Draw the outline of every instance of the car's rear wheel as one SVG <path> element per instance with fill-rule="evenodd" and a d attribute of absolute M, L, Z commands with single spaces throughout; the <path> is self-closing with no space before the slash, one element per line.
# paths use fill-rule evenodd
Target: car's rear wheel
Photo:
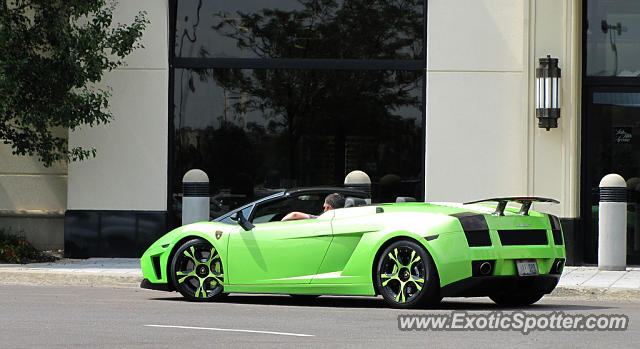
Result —
<path fill-rule="evenodd" d="M 180 246 L 172 258 L 170 276 L 171 281 L 175 288 L 187 299 L 193 301 L 211 301 L 223 295 L 223 290 L 224 276 L 221 258 L 218 252 L 210 243 L 203 239 L 192 239 Z"/>
<path fill-rule="evenodd" d="M 398 308 L 417 308 L 436 304 L 440 301 L 439 290 L 439 280 L 436 268 L 431 257 L 423 247 L 412 241 L 402 240 L 393 243 L 383 250 L 378 259 L 376 264 L 374 281 L 379 292 L 390 306 Z"/>
<path fill-rule="evenodd" d="M 509 295 L 508 294 L 502 295 L 495 295 L 488 297 L 498 305 L 507 306 L 524 306 L 533 304 L 540 300 L 545 294 L 532 293 L 534 294 Z"/>

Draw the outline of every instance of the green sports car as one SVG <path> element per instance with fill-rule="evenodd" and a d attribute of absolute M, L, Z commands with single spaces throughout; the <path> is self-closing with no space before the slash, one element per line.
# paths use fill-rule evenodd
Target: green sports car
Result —
<path fill-rule="evenodd" d="M 383 204 L 367 204 L 360 192 L 339 188 L 310 188 L 283 191 L 239 208 L 211 222 L 202 222 L 182 226 L 168 233 L 151 245 L 140 260 L 144 277 L 141 287 L 178 292 L 191 301 L 213 301 L 228 293 L 273 293 L 297 295 L 381 295 L 390 306 L 400 308 L 423 307 L 436 304 L 444 297 L 464 297 L 487 296 L 500 305 L 531 305 L 555 288 L 562 272 L 565 260 L 565 248 L 559 219 L 555 216 L 528 210 L 533 202 L 558 202 L 551 199 L 528 197 L 490 199 L 462 204 L 442 203 L 402 202 Z M 321 213 L 324 195 L 338 190 L 347 196 L 345 207 Z M 292 210 L 321 214 L 317 218 L 281 222 L 281 218 Z"/>

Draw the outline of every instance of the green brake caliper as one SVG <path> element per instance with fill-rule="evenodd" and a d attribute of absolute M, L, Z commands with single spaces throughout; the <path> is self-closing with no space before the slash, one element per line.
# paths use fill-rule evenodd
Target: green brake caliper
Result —
<path fill-rule="evenodd" d="M 201 261 L 195 258 L 195 250 L 192 245 L 189 250 L 184 251 L 184 255 L 195 263 L 192 272 L 186 273 L 179 271 L 175 273 L 179 277 L 178 282 L 183 283 L 188 277 L 194 277 L 198 279 L 199 285 L 195 293 L 195 297 L 207 298 L 207 292 L 205 288 L 206 283 L 204 282 L 211 277 L 210 286 L 213 290 L 218 284 L 224 284 L 224 277 L 222 270 L 221 259 L 214 246 L 211 248 L 209 259 Z M 202 265 L 206 266 L 208 271 L 208 275 L 202 277 L 197 274 L 197 268 Z"/>
<path fill-rule="evenodd" d="M 416 251 L 412 250 L 410 261 L 406 266 L 399 261 L 397 247 L 393 252 L 388 254 L 388 257 L 395 262 L 392 272 L 389 274 L 381 274 L 381 279 L 383 280 L 382 285 L 384 288 L 391 280 L 397 280 L 400 284 L 400 289 L 395 299 L 396 302 L 400 303 L 404 303 L 406 299 L 404 290 L 407 283 L 412 282 L 420 292 L 425 279 L 421 278 L 416 278 L 410 273 L 409 279 L 404 281 L 399 276 L 399 272 L 404 268 L 410 271 L 414 264 L 421 260 L 420 256 L 416 256 Z"/>

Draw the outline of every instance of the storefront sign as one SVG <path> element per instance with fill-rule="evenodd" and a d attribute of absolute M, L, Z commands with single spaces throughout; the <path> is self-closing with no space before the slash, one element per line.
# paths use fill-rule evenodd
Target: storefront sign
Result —
<path fill-rule="evenodd" d="M 632 128 L 630 127 L 616 127 L 615 129 L 614 127 L 614 132 L 615 142 L 619 144 L 624 144 L 631 143 L 632 137 Z"/>

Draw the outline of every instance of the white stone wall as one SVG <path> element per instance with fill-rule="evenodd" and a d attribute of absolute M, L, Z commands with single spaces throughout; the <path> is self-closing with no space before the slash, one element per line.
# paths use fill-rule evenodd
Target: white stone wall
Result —
<path fill-rule="evenodd" d="M 534 195 L 551 197 L 563 201 L 560 206 L 542 208 L 566 217 L 577 217 L 579 185 L 578 174 L 579 98 L 580 94 L 579 45 L 580 36 L 579 27 L 579 0 L 428 0 L 427 59 L 427 121 L 426 196 L 428 201 L 463 201 L 500 196 Z M 563 108 L 559 128 L 548 132 L 537 128 L 534 107 L 534 76 L 537 58 L 547 54 L 560 58 L 560 65 L 563 70 Z"/>
<path fill-rule="evenodd" d="M 530 2 L 529 11 L 531 26 L 529 30 L 529 54 L 531 58 L 527 82 L 529 99 L 527 111 L 530 119 L 534 119 L 535 107 L 535 93 L 534 89 L 535 69 L 538 64 L 537 58 L 549 54 L 558 58 L 562 69 L 561 95 L 562 101 L 559 128 L 549 131 L 537 128 L 537 124 L 530 124 L 528 136 L 528 193 L 556 198 L 561 201 L 560 205 L 545 207 L 539 205 L 535 208 L 555 213 L 563 217 L 579 217 L 581 124 L 581 100 L 582 30 L 581 25 L 582 9 L 580 0 L 538 0 Z"/>
<path fill-rule="evenodd" d="M 59 249 L 63 247 L 63 216 L 67 201 L 67 168 L 66 163 L 57 163 L 47 169 L 34 157 L 13 156 L 9 145 L 0 144 L 0 228 L 13 233 L 23 235 L 39 249 Z"/>
<path fill-rule="evenodd" d="M 113 22 L 131 22 L 139 10 L 146 10 L 151 21 L 144 33 L 142 43 L 145 47 L 134 52 L 126 59 L 127 65 L 105 75 L 102 82 L 114 90 L 110 103 L 114 119 L 111 123 L 90 128 L 82 128 L 70 134 L 70 146 L 97 147 L 97 157 L 69 165 L 68 209 L 113 210 L 166 210 L 167 194 L 168 115 L 168 1 L 145 0 L 141 1 L 120 1 Z"/>
<path fill-rule="evenodd" d="M 57 163 L 47 169 L 35 157 L 13 156 L 10 145 L 0 144 L 0 211 L 25 211 L 40 210 L 62 212 L 66 209 L 67 197 L 67 163 Z"/>

